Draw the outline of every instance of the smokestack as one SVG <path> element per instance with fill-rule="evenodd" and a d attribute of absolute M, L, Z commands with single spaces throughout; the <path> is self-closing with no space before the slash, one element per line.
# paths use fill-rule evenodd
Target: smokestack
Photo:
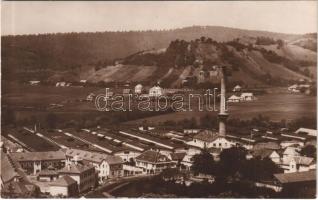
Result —
<path fill-rule="evenodd" d="M 228 117 L 228 113 L 226 111 L 226 77 L 225 66 L 221 66 L 220 68 L 221 76 L 221 90 L 220 107 L 220 111 L 218 115 L 219 123 L 219 135 L 221 136 L 225 136 L 226 134 L 226 121 Z"/>

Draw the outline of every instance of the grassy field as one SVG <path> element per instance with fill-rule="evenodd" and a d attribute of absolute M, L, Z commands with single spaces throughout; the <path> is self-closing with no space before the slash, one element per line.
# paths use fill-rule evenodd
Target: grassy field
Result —
<path fill-rule="evenodd" d="M 288 121 L 304 116 L 309 117 L 316 117 L 316 97 L 311 97 L 302 95 L 286 94 L 269 94 L 265 95 L 259 96 L 257 100 L 253 102 L 235 103 L 229 104 L 229 108 L 230 117 L 234 118 L 247 119 L 260 115 L 267 116 L 274 121 L 279 121 L 285 119 Z M 191 111 L 193 112 L 186 111 L 188 112 L 181 112 L 171 113 L 163 115 L 151 117 L 143 119 L 126 122 L 127 124 L 131 124 L 140 123 L 145 120 L 154 123 L 163 122 L 167 120 L 179 121 L 188 118 L 188 119 L 194 117 L 198 119 L 202 116 L 209 115 L 217 115 L 217 112 L 199 111 Z"/>
<path fill-rule="evenodd" d="M 5 87 L 2 91 L 2 106 L 12 107 L 13 111 L 17 111 L 17 118 L 24 118 L 32 115 L 36 115 L 39 117 L 44 116 L 49 112 L 54 112 L 69 118 L 75 119 L 79 116 L 101 115 L 96 109 L 93 102 L 82 102 L 78 99 L 85 99 L 88 94 L 92 92 L 96 94 L 103 93 L 105 89 L 93 87 L 70 87 L 34 86 L 22 85 L 18 86 L 14 85 L 9 87 Z M 229 105 L 230 117 L 245 119 L 251 118 L 260 114 L 266 116 L 275 121 L 279 121 L 283 119 L 292 120 L 303 116 L 312 117 L 316 117 L 316 97 L 276 92 L 278 91 L 264 95 L 258 96 L 258 100 L 253 102 L 237 103 L 233 103 Z M 164 114 L 132 121 L 126 122 L 128 124 L 133 124 L 140 123 L 145 120 L 156 123 L 168 120 L 180 121 L 186 118 L 199 118 L 205 115 L 217 115 L 217 112 L 197 111 L 180 112 Z M 49 109 L 45 109 L 52 103 L 65 105 L 61 108 Z M 29 109 L 24 109 L 25 106 Z M 42 107 L 43 109 L 38 109 Z"/>

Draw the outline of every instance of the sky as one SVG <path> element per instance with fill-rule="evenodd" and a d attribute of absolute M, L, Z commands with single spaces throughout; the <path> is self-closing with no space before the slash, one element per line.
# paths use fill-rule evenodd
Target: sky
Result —
<path fill-rule="evenodd" d="M 193 2 L 187 1 L 170 1 L 156 2 L 152 1 L 136 2 L 102 2 L 98 1 L 92 2 L 83 1 L 75 2 L 68 1 L 30 2 L 23 2 L 1 1 L 1 31 L 2 35 L 14 35 L 65 32 L 86 32 L 105 31 L 154 30 L 179 28 L 196 25 L 210 26 L 221 26 L 255 30 L 261 30 L 286 33 L 302 33 L 317 32 L 317 1 L 210 1 Z"/>

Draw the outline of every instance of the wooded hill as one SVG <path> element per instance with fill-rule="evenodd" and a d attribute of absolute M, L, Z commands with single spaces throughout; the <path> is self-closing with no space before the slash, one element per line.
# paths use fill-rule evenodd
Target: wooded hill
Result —
<path fill-rule="evenodd" d="M 12 81 L 45 80 L 55 81 L 60 80 L 77 81 L 81 79 L 87 79 L 92 82 L 132 81 L 130 82 L 164 80 L 169 85 L 179 85 L 181 80 L 187 76 L 196 75 L 199 68 L 195 67 L 194 60 L 201 60 L 205 62 L 205 66 L 210 65 L 214 62 L 223 62 L 230 63 L 237 70 L 233 75 L 234 80 L 239 81 L 244 80 L 250 84 L 264 83 L 273 78 L 292 79 L 309 78 L 315 74 L 316 52 L 316 34 L 298 35 L 246 30 L 222 27 L 210 26 L 205 27 L 199 26 L 195 26 L 180 29 L 156 31 L 105 32 L 87 33 L 65 33 L 36 35 L 2 36 L 2 69 L 3 79 Z M 121 60 L 121 65 L 115 65 L 115 60 Z M 206 38 L 201 42 L 201 37 Z"/>

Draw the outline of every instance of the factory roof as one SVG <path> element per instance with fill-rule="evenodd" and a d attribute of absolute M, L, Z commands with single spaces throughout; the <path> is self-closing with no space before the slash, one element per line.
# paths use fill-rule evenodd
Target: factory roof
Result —
<path fill-rule="evenodd" d="M 20 161 L 32 161 L 51 160 L 63 160 L 65 159 L 65 155 L 63 151 L 60 150 L 58 151 L 37 152 L 25 152 L 11 153 L 10 155 L 13 160 Z"/>

